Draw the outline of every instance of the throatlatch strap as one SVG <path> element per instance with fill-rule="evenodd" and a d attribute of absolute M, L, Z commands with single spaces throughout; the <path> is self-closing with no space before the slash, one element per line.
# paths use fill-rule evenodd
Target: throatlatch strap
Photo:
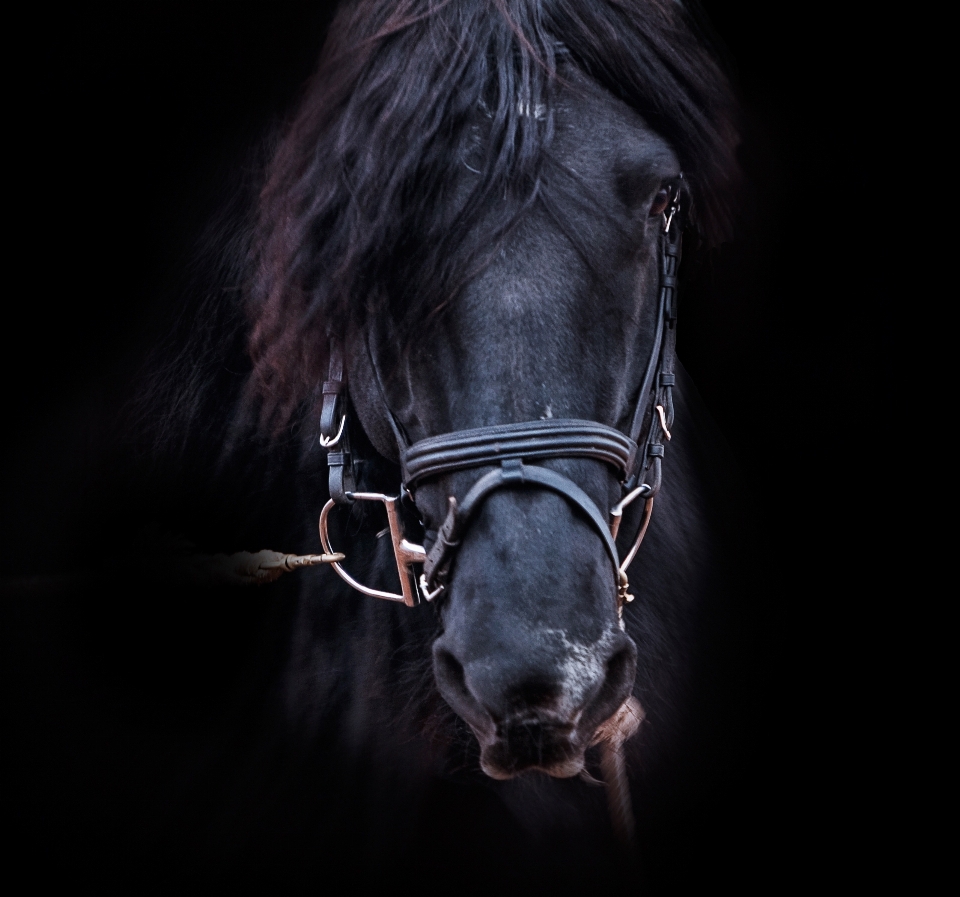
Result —
<path fill-rule="evenodd" d="M 405 485 L 409 488 L 419 479 L 464 469 L 498 463 L 507 459 L 533 460 L 556 457 L 585 457 L 608 463 L 624 478 L 633 468 L 637 447 L 636 443 L 614 428 L 594 422 L 566 419 L 549 419 L 464 430 L 420 440 L 402 453 L 401 461 Z"/>

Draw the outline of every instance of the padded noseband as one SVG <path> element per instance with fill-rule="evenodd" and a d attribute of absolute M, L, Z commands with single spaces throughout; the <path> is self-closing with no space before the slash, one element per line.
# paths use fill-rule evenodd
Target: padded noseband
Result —
<path fill-rule="evenodd" d="M 617 430 L 595 422 L 560 419 L 551 419 L 479 428 L 431 437 L 415 443 L 402 453 L 401 460 L 405 488 L 412 493 L 418 481 L 461 470 L 498 464 L 498 468 L 482 476 L 471 488 L 460 506 L 451 495 L 448 513 L 426 558 L 424 569 L 425 581 L 431 591 L 448 584 L 451 563 L 465 531 L 479 512 L 484 501 L 496 490 L 527 485 L 548 489 L 561 495 L 582 511 L 600 536 L 616 571 L 619 566 L 618 555 L 609 525 L 591 498 L 571 479 L 553 470 L 523 463 L 558 457 L 582 457 L 605 462 L 615 469 L 622 482 L 632 468 L 637 449 L 636 443 Z"/>

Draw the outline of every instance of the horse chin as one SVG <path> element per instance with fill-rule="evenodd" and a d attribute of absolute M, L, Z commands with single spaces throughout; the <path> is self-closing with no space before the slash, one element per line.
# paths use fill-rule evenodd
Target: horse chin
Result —
<path fill-rule="evenodd" d="M 495 780 L 508 780 L 529 772 L 540 772 L 555 778 L 569 778 L 579 775 L 585 767 L 585 751 L 579 740 L 571 734 L 554 739 L 548 737 L 534 755 L 526 751 L 516 751 L 507 738 L 477 736 L 481 746 L 480 766 L 483 772 Z"/>
<path fill-rule="evenodd" d="M 526 767 L 520 769 L 502 766 L 482 756 L 480 766 L 484 773 L 495 780 L 508 780 L 530 772 L 541 772 L 555 778 L 571 778 L 577 776 L 583 771 L 585 764 L 585 758 L 582 753 L 578 756 L 573 757 L 548 765 L 538 765 Z"/>

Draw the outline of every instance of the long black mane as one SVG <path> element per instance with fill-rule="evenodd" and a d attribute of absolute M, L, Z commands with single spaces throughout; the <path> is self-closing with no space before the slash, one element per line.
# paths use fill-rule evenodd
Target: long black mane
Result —
<path fill-rule="evenodd" d="M 729 199 L 737 180 L 735 106 L 729 86 L 709 52 L 694 18 L 673 0 L 640 3 L 635 0 L 493 0 L 489 4 L 455 0 L 347 2 L 331 26 L 318 69 L 270 165 L 260 200 L 250 301 L 254 372 L 250 396 L 260 403 L 259 419 L 276 430 L 313 396 L 326 374 L 325 349 L 330 338 L 369 314 L 390 314 L 400 339 L 446 307 L 495 250 L 497 241 L 546 189 L 553 115 L 550 97 L 563 56 L 638 111 L 671 142 L 684 168 L 700 231 L 709 242 L 722 239 L 730 228 Z M 492 245 L 464 253 L 463 241 L 480 213 L 496 201 L 498 225 Z M 449 194 L 455 170 L 468 155 L 481 174 L 470 194 L 453 201 Z M 476 154 L 476 109 L 483 109 L 490 123 L 480 154 Z"/>

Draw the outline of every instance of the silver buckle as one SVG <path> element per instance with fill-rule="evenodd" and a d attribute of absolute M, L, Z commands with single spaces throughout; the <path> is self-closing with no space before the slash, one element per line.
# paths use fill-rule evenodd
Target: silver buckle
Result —
<path fill-rule="evenodd" d="M 338 443 L 343 433 L 346 421 L 346 414 L 344 414 L 342 418 L 336 434 L 334 437 L 326 437 L 321 435 L 318 439 L 320 445 L 325 448 L 330 448 Z"/>
<path fill-rule="evenodd" d="M 673 218 L 679 210 L 680 206 L 680 200 L 681 188 L 678 183 L 675 192 L 671 198 L 670 206 L 667 210 L 663 212 L 664 224 L 664 233 L 668 233 L 670 229 Z M 682 178 L 682 173 L 680 177 Z"/>

